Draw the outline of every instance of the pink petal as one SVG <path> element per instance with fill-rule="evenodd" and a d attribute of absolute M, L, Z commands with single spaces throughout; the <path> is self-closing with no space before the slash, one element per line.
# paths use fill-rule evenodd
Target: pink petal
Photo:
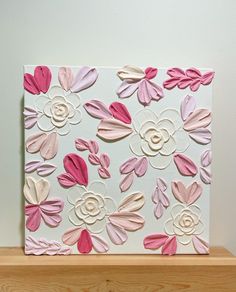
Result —
<path fill-rule="evenodd" d="M 212 134 L 211 131 L 205 128 L 199 128 L 189 132 L 189 136 L 198 143 L 203 144 L 208 144 L 210 143 L 212 138 Z"/>
<path fill-rule="evenodd" d="M 195 130 L 199 128 L 206 128 L 211 122 L 211 112 L 207 109 L 198 109 L 189 115 L 184 124 L 184 129 L 187 131 L 191 131 Z"/>
<path fill-rule="evenodd" d="M 186 203 L 187 202 L 187 198 L 188 194 L 187 195 L 187 190 L 183 183 L 179 181 L 180 182 L 175 182 L 174 180 L 171 184 L 172 190 L 172 192 L 176 199 L 182 203 Z"/>
<path fill-rule="evenodd" d="M 47 163 L 41 163 L 41 164 L 37 169 L 37 174 L 41 176 L 47 176 L 53 173 L 57 168 L 55 165 Z"/>
<path fill-rule="evenodd" d="M 132 83 L 128 83 L 127 81 L 123 81 L 117 91 L 117 95 L 121 98 L 125 98 L 129 97 L 138 89 L 139 83 L 140 82 Z"/>
<path fill-rule="evenodd" d="M 200 197 L 202 193 L 202 189 L 201 185 L 196 182 L 194 182 L 189 186 L 186 188 L 182 182 L 172 182 L 172 192 L 177 200 L 181 202 L 181 203 L 188 204 L 188 205 L 192 204 Z"/>
<path fill-rule="evenodd" d="M 37 117 L 38 113 L 37 111 L 30 107 L 24 107 L 24 110 L 23 115 L 26 117 Z"/>
<path fill-rule="evenodd" d="M 32 74 L 26 73 L 24 75 L 24 89 L 31 93 L 31 94 L 36 95 L 40 94 L 40 92 L 37 82 L 35 80 L 34 76 L 30 75 Z"/>
<path fill-rule="evenodd" d="M 161 191 L 160 192 L 159 199 L 161 204 L 166 208 L 170 205 L 170 203 L 169 199 L 165 193 Z"/>
<path fill-rule="evenodd" d="M 73 74 L 71 68 L 67 67 L 60 67 L 59 70 L 58 75 L 58 79 L 61 86 L 65 91 L 67 91 L 71 88 L 73 80 Z"/>
<path fill-rule="evenodd" d="M 89 146 L 88 142 L 82 139 L 79 138 L 75 140 L 75 146 L 77 150 L 81 151 L 88 150 Z"/>
<path fill-rule="evenodd" d="M 134 176 L 133 172 L 132 171 L 131 173 L 127 174 L 122 180 L 119 185 L 121 192 L 124 192 L 128 190 L 131 186 L 133 184 Z"/>
<path fill-rule="evenodd" d="M 175 154 L 174 157 L 174 161 L 177 167 L 177 168 L 182 175 L 189 176 L 195 176 L 197 173 L 198 172 L 197 167 L 193 161 L 189 158 L 186 156 L 182 154 Z"/>
<path fill-rule="evenodd" d="M 178 77 L 173 77 L 163 82 L 163 87 L 170 90 L 171 89 L 172 89 L 177 86 L 180 80 L 180 78 Z"/>
<path fill-rule="evenodd" d="M 58 134 L 55 132 L 49 133 L 47 137 L 40 148 L 40 153 L 43 159 L 44 158 L 45 160 L 49 160 L 56 156 L 56 155 L 58 151 L 58 142 L 59 144 Z"/>
<path fill-rule="evenodd" d="M 135 168 L 136 162 L 139 160 L 135 157 L 131 158 L 124 162 L 120 167 L 120 173 L 123 174 L 127 174 L 133 171 Z"/>
<path fill-rule="evenodd" d="M 103 153 L 100 155 L 100 162 L 102 167 L 107 168 L 110 166 L 110 159 L 108 155 L 109 154 Z"/>
<path fill-rule="evenodd" d="M 27 229 L 33 232 L 37 230 L 39 228 L 41 221 L 41 213 L 38 205 L 27 205 L 25 208 L 25 215 L 28 216 L 28 217 L 26 221 L 26 225 Z"/>
<path fill-rule="evenodd" d="M 104 253 L 108 251 L 109 249 L 109 247 L 107 243 L 104 239 L 97 235 L 92 234 L 91 237 L 93 248 L 99 253 Z"/>
<path fill-rule="evenodd" d="M 69 246 L 73 246 L 76 242 L 77 243 L 80 237 L 82 229 L 81 227 L 73 227 L 68 230 L 63 234 L 62 239 L 63 243 L 69 245 Z"/>
<path fill-rule="evenodd" d="M 159 187 L 156 187 L 152 195 L 152 201 L 157 204 L 158 204 L 160 200 L 160 195 L 164 192 L 158 188 Z"/>
<path fill-rule="evenodd" d="M 158 187 L 161 191 L 165 191 L 167 188 L 167 184 L 165 180 L 161 178 L 157 178 L 156 182 L 157 186 L 157 189 Z"/>
<path fill-rule="evenodd" d="M 98 126 L 97 135 L 101 138 L 108 141 L 113 141 L 122 139 L 127 136 L 131 134 L 133 131 L 133 129 L 131 127 L 124 123 L 118 120 L 112 119 L 104 119 L 103 121 L 102 119 Z"/>
<path fill-rule="evenodd" d="M 83 105 L 85 109 L 92 117 L 100 119 L 109 118 L 112 116 L 109 109 L 108 108 L 104 103 L 98 100 L 91 100 Z"/>
<path fill-rule="evenodd" d="M 193 235 L 192 240 L 194 247 L 198 254 L 209 254 L 209 247 L 208 243 L 199 237 L 198 236 L 194 236 Z"/>
<path fill-rule="evenodd" d="M 135 166 L 134 173 L 135 171 L 135 174 L 139 177 L 143 177 L 141 176 L 145 175 L 146 172 L 148 167 L 148 161 L 146 157 L 144 157 L 139 160 L 137 162 Z"/>
<path fill-rule="evenodd" d="M 94 165 L 100 165 L 100 160 L 98 155 L 90 153 L 88 157 L 89 162 Z"/>
<path fill-rule="evenodd" d="M 184 99 L 181 104 L 181 109 L 180 107 L 181 112 L 181 116 L 183 121 L 185 121 L 191 113 L 195 110 L 196 106 L 196 100 L 193 96 L 187 95 Z"/>
<path fill-rule="evenodd" d="M 167 73 L 170 77 L 172 77 L 181 78 L 185 76 L 185 73 L 182 69 L 178 68 L 172 68 L 168 70 Z"/>
<path fill-rule="evenodd" d="M 213 72 L 208 72 L 204 74 L 203 73 L 201 80 L 201 84 L 205 85 L 209 85 L 212 81 L 214 77 L 215 73 Z"/>
<path fill-rule="evenodd" d="M 126 230 L 129 231 L 134 231 L 139 229 L 143 227 L 145 222 L 143 217 L 138 214 L 132 212 L 122 211 L 120 212 L 115 212 L 109 216 L 109 219 L 111 223 L 122 227 Z"/>
<path fill-rule="evenodd" d="M 101 167 L 99 169 L 98 167 L 98 172 L 101 178 L 106 179 L 111 177 L 111 175 L 109 171 L 108 170 L 108 169 Z"/>
<path fill-rule="evenodd" d="M 153 234 L 144 238 L 143 244 L 145 249 L 158 249 L 165 244 L 165 243 L 169 237 L 165 234 Z"/>
<path fill-rule="evenodd" d="M 210 165 L 212 161 L 212 152 L 211 150 L 207 150 L 203 152 L 201 156 L 201 163 L 203 167 L 206 167 Z"/>
<path fill-rule="evenodd" d="M 46 93 L 48 91 L 51 81 L 52 76 L 51 73 L 50 69 L 46 66 L 37 66 L 34 71 L 34 77 L 40 91 L 44 93 Z"/>
<path fill-rule="evenodd" d="M 127 241 L 128 237 L 126 232 L 123 227 L 110 223 L 107 223 L 106 225 L 106 229 L 109 237 L 113 243 L 117 245 L 121 245 L 125 242 Z"/>
<path fill-rule="evenodd" d="M 211 178 L 212 180 L 211 175 L 211 174 L 210 170 L 209 170 L 205 168 L 200 167 L 199 172 L 200 170 L 200 177 L 202 181 L 206 184 L 211 184 Z"/>
<path fill-rule="evenodd" d="M 201 196 L 202 192 L 202 187 L 199 183 L 195 182 L 194 182 L 189 186 L 187 188 L 187 199 L 186 203 L 190 205 L 191 204 L 192 204 Z"/>
<path fill-rule="evenodd" d="M 25 172 L 28 173 L 34 172 L 42 163 L 41 161 L 37 160 L 33 161 L 31 161 L 25 164 Z"/>
<path fill-rule="evenodd" d="M 29 129 L 33 127 L 37 122 L 37 116 L 28 116 L 24 118 L 24 125 L 25 129 Z"/>
<path fill-rule="evenodd" d="M 199 88 L 201 84 L 201 79 L 197 79 L 193 81 L 192 82 L 190 86 L 190 89 L 193 91 L 197 91 Z"/>
<path fill-rule="evenodd" d="M 53 215 L 59 213 L 63 210 L 64 206 L 64 202 L 62 200 L 58 199 L 53 199 L 55 200 L 47 200 L 40 203 L 40 208 L 42 212 L 47 214 L 49 215 Z"/>
<path fill-rule="evenodd" d="M 187 77 L 184 77 L 183 79 L 182 77 L 178 83 L 178 88 L 180 89 L 184 89 L 186 88 L 193 82 L 191 78 Z"/>
<path fill-rule="evenodd" d="M 98 153 L 99 149 L 98 143 L 97 142 L 93 140 L 89 140 L 88 143 L 88 148 L 91 153 L 96 154 Z"/>
<path fill-rule="evenodd" d="M 41 213 L 41 215 L 45 223 L 46 224 L 51 227 L 57 227 L 60 223 L 62 220 L 61 216 L 59 214 L 55 214 L 51 215 L 45 213 Z"/>
<path fill-rule="evenodd" d="M 194 68 L 190 68 L 188 69 L 187 69 L 185 73 L 186 73 L 187 76 L 193 79 L 198 78 L 202 76 L 200 71 L 198 69 Z"/>
<path fill-rule="evenodd" d="M 177 243 L 176 236 L 172 236 L 174 237 L 169 237 L 164 244 L 162 248 L 162 254 L 165 255 L 172 255 L 176 254 L 177 247 Z"/>
<path fill-rule="evenodd" d="M 31 153 L 35 153 L 39 151 L 42 145 L 46 139 L 47 138 L 47 134 L 39 132 L 40 133 L 33 134 L 26 139 L 26 144 L 25 142 L 27 152 Z"/>
<path fill-rule="evenodd" d="M 83 66 L 78 72 L 74 79 L 71 89 L 72 92 L 76 92 L 76 93 L 88 88 L 94 84 L 98 77 L 98 73 L 96 69 L 91 67 Z"/>
<path fill-rule="evenodd" d="M 87 166 L 83 158 L 76 154 L 72 153 L 66 155 L 63 160 L 65 170 L 74 177 L 74 178 L 78 184 L 86 186 L 88 185 L 88 173 Z"/>
<path fill-rule="evenodd" d="M 115 118 L 127 124 L 131 124 L 131 117 L 129 112 L 125 105 L 119 102 L 114 102 L 110 105 L 109 109 L 113 116 Z"/>
<path fill-rule="evenodd" d="M 157 68 L 149 67 L 148 66 L 145 70 L 145 78 L 150 79 L 148 80 L 155 78 L 157 74 L 158 70 Z"/>
<path fill-rule="evenodd" d="M 91 249 L 92 251 L 93 244 L 92 246 L 92 241 L 91 237 L 89 233 L 85 228 L 84 230 L 82 230 L 80 235 L 79 240 L 77 244 L 78 251 L 85 254 L 90 253 Z"/>
<path fill-rule="evenodd" d="M 71 187 L 77 184 L 77 182 L 74 177 L 70 174 L 69 173 L 66 173 L 62 174 L 57 177 L 58 181 L 61 186 L 66 188 Z"/>
<path fill-rule="evenodd" d="M 123 199 L 118 208 L 118 211 L 121 212 L 121 211 L 124 212 L 124 211 L 133 212 L 137 211 L 142 208 L 145 202 L 145 199 L 143 194 L 139 192 L 137 192 L 130 195 L 129 195 Z"/>
<path fill-rule="evenodd" d="M 164 207 L 160 202 L 155 206 L 154 210 L 154 214 L 157 219 L 161 218 L 164 212 Z"/>
<path fill-rule="evenodd" d="M 157 100 L 158 100 L 164 96 L 163 91 L 161 87 L 145 79 L 143 79 L 139 84 L 138 92 L 138 96 L 139 102 L 145 106 L 149 105 L 152 99 Z"/>

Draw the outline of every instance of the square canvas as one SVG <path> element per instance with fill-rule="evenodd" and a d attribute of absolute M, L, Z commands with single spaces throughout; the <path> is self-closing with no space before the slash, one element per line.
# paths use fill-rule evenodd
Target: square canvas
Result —
<path fill-rule="evenodd" d="M 211 117 L 212 83 L 214 73 L 211 69 L 138 67 L 127 65 L 120 68 L 110 67 L 68 66 L 36 66 L 30 65 L 24 67 L 25 181 L 24 189 L 25 207 L 25 253 L 37 255 L 57 255 L 102 253 L 113 254 L 208 254 L 209 236 L 209 207 L 211 176 Z"/>

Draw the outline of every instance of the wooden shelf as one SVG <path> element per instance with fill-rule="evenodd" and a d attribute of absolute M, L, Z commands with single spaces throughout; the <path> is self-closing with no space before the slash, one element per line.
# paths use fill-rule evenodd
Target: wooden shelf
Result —
<path fill-rule="evenodd" d="M 0 291 L 97 291 L 158 291 L 162 289 L 165 291 L 174 291 L 178 290 L 191 291 L 236 291 L 236 258 L 230 252 L 223 248 L 219 247 L 211 248 L 210 255 L 195 256 L 185 255 L 169 256 L 149 255 L 97 255 L 43 256 L 25 256 L 22 248 L 0 248 Z"/>

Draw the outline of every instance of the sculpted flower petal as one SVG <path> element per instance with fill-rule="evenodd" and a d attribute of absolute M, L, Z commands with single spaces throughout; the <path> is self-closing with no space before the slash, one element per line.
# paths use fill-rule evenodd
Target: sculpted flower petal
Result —
<path fill-rule="evenodd" d="M 55 127 L 56 126 L 52 124 L 50 120 L 46 115 L 42 114 L 41 117 L 40 115 L 37 121 L 38 128 L 43 131 L 48 132 L 54 129 Z"/>
<path fill-rule="evenodd" d="M 124 198 L 122 202 L 120 204 L 118 208 L 119 213 L 121 211 L 123 211 L 133 212 L 137 211 L 143 207 L 145 200 L 144 196 L 142 193 L 138 192 L 136 193 L 134 193 Z"/>
<path fill-rule="evenodd" d="M 185 152 L 190 145 L 189 136 L 188 138 L 188 133 L 185 132 L 187 131 L 185 131 L 181 129 L 182 130 L 178 130 L 174 133 L 173 138 L 175 139 L 176 143 L 176 152 Z"/>
<path fill-rule="evenodd" d="M 157 124 L 158 120 L 158 118 L 156 114 L 153 111 L 146 109 L 139 111 L 135 116 L 133 120 L 133 125 L 136 131 L 139 133 L 140 129 L 141 129 L 142 125 L 148 121 L 152 121 L 155 124 Z"/>
<path fill-rule="evenodd" d="M 70 93 L 70 94 L 66 96 L 66 100 L 71 104 L 72 104 L 75 109 L 80 106 L 80 99 L 79 95 L 74 93 Z"/>
<path fill-rule="evenodd" d="M 131 172 L 125 176 L 122 180 L 119 185 L 121 192 L 125 192 L 126 191 L 130 188 L 133 183 L 134 179 L 134 174 L 135 173 Z"/>
<path fill-rule="evenodd" d="M 66 91 L 68 91 L 71 87 L 73 80 L 73 74 L 71 68 L 67 67 L 60 67 L 59 70 L 58 75 L 58 79 L 60 83 L 62 88 Z"/>
<path fill-rule="evenodd" d="M 113 213 L 113 211 L 114 213 L 116 209 L 116 205 L 113 199 L 109 197 L 107 197 L 103 200 L 105 201 L 105 205 L 107 212 L 106 214 L 109 215 Z"/>
<path fill-rule="evenodd" d="M 70 124 L 68 123 L 67 122 L 64 126 L 57 129 L 57 133 L 62 136 L 66 135 L 70 132 L 71 128 Z"/>
<path fill-rule="evenodd" d="M 197 252 L 197 253 L 202 254 L 209 254 L 209 244 L 201 238 L 197 236 L 193 236 L 192 239 L 193 244 L 195 249 Z"/>
<path fill-rule="evenodd" d="M 88 187 L 88 190 L 96 194 L 100 194 L 104 196 L 106 196 L 107 192 L 106 185 L 101 181 L 94 181 L 90 183 Z"/>
<path fill-rule="evenodd" d="M 135 166 L 135 170 L 134 168 L 135 174 L 139 177 L 140 177 L 144 176 L 147 170 L 148 166 L 148 161 L 146 157 L 142 157 L 144 158 L 139 159 Z"/>
<path fill-rule="evenodd" d="M 166 241 L 168 238 L 169 237 L 165 234 L 153 234 L 146 237 L 145 238 L 143 243 L 145 248 L 148 249 L 158 249 L 162 246 L 163 246 Z"/>
<path fill-rule="evenodd" d="M 64 94 L 64 90 L 59 86 L 53 86 L 49 89 L 48 94 L 49 98 L 53 99 L 55 97 L 62 96 L 63 98 Z"/>
<path fill-rule="evenodd" d="M 187 131 L 192 131 L 200 128 L 204 128 L 208 126 L 211 122 L 211 112 L 207 109 L 197 109 L 191 114 L 189 116 L 186 120 L 184 124 L 184 129 Z"/>
<path fill-rule="evenodd" d="M 50 70 L 47 66 L 37 66 L 34 71 L 34 78 L 37 84 L 40 91 L 44 93 L 46 93 L 47 92 L 50 85 L 52 76 Z"/>
<path fill-rule="evenodd" d="M 84 221 L 79 218 L 78 217 L 75 212 L 75 211 L 74 207 L 70 209 L 68 213 L 68 217 L 71 223 L 76 226 L 82 226 L 84 223 Z"/>
<path fill-rule="evenodd" d="M 176 149 L 176 143 L 174 138 L 172 137 L 171 136 L 167 142 L 163 144 L 162 148 L 160 150 L 160 154 L 163 155 L 167 155 L 167 156 L 173 153 Z"/>
<path fill-rule="evenodd" d="M 145 133 L 149 130 L 153 130 L 152 129 L 156 130 L 156 125 L 153 121 L 149 121 L 149 120 L 145 122 L 141 127 L 139 131 L 140 136 L 143 138 L 145 137 Z"/>
<path fill-rule="evenodd" d="M 205 128 L 199 128 L 189 132 L 189 136 L 198 143 L 203 144 L 208 144 L 210 143 L 212 138 L 212 134 L 211 131 Z"/>
<path fill-rule="evenodd" d="M 135 66 L 127 65 L 125 66 L 119 70 L 117 74 L 118 76 L 121 80 L 125 80 L 129 82 L 136 82 L 144 78 L 145 76 L 145 74 L 143 70 Z"/>
<path fill-rule="evenodd" d="M 47 137 L 41 146 L 40 149 L 40 154 L 45 160 L 49 160 L 56 156 L 56 155 L 58 151 L 58 137 L 57 133 L 53 132 L 49 134 L 48 135 Z"/>
<path fill-rule="evenodd" d="M 138 89 L 139 83 L 140 82 L 134 83 L 128 83 L 127 81 L 123 81 L 117 91 L 118 92 L 116 92 L 120 99 L 121 98 L 125 98 L 129 97 Z"/>
<path fill-rule="evenodd" d="M 98 100 L 94 99 L 95 100 L 91 100 L 83 105 L 88 114 L 95 118 L 102 119 L 108 118 L 107 119 L 112 117 L 112 115 L 108 107 L 102 102 Z"/>
<path fill-rule="evenodd" d="M 58 176 L 57 177 L 59 184 L 63 187 L 68 188 L 74 186 L 76 183 L 77 185 L 77 183 L 74 177 L 68 173 L 64 173 Z"/>
<path fill-rule="evenodd" d="M 37 97 L 35 101 L 35 106 L 38 111 L 42 113 L 44 110 L 45 105 L 51 100 L 46 96 L 44 95 L 41 95 Z"/>
<path fill-rule="evenodd" d="M 196 100 L 193 96 L 187 95 L 183 100 L 181 104 L 181 109 L 180 107 L 181 113 L 181 114 L 183 121 L 185 121 L 191 113 L 195 110 L 196 106 Z"/>
<path fill-rule="evenodd" d="M 110 222 L 116 225 L 123 227 L 125 230 L 130 231 L 134 231 L 139 229 L 143 227 L 144 223 L 145 222 L 143 217 L 138 214 L 131 212 L 123 211 L 121 212 L 116 212 L 109 216 L 109 218 Z"/>
<path fill-rule="evenodd" d="M 172 237 L 167 239 L 162 248 L 162 254 L 165 255 L 174 255 L 176 252 L 177 248 L 177 244 L 176 237 L 174 236 Z"/>
<path fill-rule="evenodd" d="M 136 135 L 132 135 L 129 141 L 129 146 L 131 150 L 135 155 L 139 156 L 143 156 L 144 154 L 141 147 L 142 140 L 139 134 L 134 134 Z"/>
<path fill-rule="evenodd" d="M 102 238 L 96 235 L 91 235 L 92 243 L 94 249 L 99 253 L 104 253 L 108 251 L 109 249 L 109 247 L 106 241 Z"/>
<path fill-rule="evenodd" d="M 165 119 L 165 120 L 169 120 L 174 126 L 176 131 L 177 130 L 181 127 L 182 127 L 183 123 L 183 122 L 180 116 L 178 111 L 174 109 L 168 109 L 163 111 L 162 111 L 160 115 L 160 120 Z"/>
<path fill-rule="evenodd" d="M 86 224 L 87 229 L 92 233 L 100 233 L 104 230 L 106 223 L 106 218 L 104 217 L 103 219 L 95 221 L 95 223 L 91 224 Z"/>
<path fill-rule="evenodd" d="M 178 240 L 181 244 L 186 245 L 190 243 L 192 239 L 192 236 L 191 235 L 183 234 L 182 236 L 178 236 Z"/>
<path fill-rule="evenodd" d="M 87 192 L 87 189 L 83 186 L 79 185 L 75 185 L 77 186 L 74 186 L 68 190 L 68 193 L 67 198 L 69 203 L 73 205 L 75 205 L 77 201 L 81 199 L 82 195 Z"/>
<path fill-rule="evenodd" d="M 200 167 L 200 177 L 202 181 L 206 184 L 211 184 L 211 178 L 212 180 L 211 175 L 211 174 L 210 170 L 206 169 L 207 168 Z"/>
<path fill-rule="evenodd" d="M 170 219 L 166 221 L 165 224 L 165 232 L 170 235 L 174 235 L 175 233 L 173 227 L 173 219 Z"/>
<path fill-rule="evenodd" d="M 66 117 L 64 120 L 60 121 L 55 120 L 52 116 L 51 121 L 51 122 L 55 127 L 59 128 L 63 128 L 67 123 L 68 119 Z M 48 123 L 48 118 L 47 121 Z"/>
<path fill-rule="evenodd" d="M 159 154 L 155 155 L 157 156 L 149 157 L 150 165 L 151 163 L 152 167 L 159 169 L 164 169 L 171 163 L 172 159 L 172 157 L 171 156 L 167 156 Z"/>
<path fill-rule="evenodd" d="M 139 160 L 135 157 L 131 158 L 124 162 L 120 167 L 120 173 L 123 174 L 127 174 L 133 171 L 135 168 L 136 162 Z"/>
<path fill-rule="evenodd" d="M 72 125 L 80 123 L 82 119 L 82 116 L 81 111 L 77 110 L 76 109 L 74 116 L 68 120 L 70 124 L 74 124 Z"/>
<path fill-rule="evenodd" d="M 72 84 L 71 91 L 77 93 L 83 90 L 88 88 L 93 85 L 96 81 L 98 77 L 98 73 L 96 69 L 91 67 L 85 66 L 78 71 L 78 72 L 74 78 L 74 80 Z"/>
<path fill-rule="evenodd" d="M 141 143 L 141 148 L 143 152 L 143 154 L 144 154 L 148 156 L 157 156 L 158 152 L 157 152 L 162 146 L 164 142 L 162 141 L 156 145 L 157 144 L 151 145 L 153 144 L 146 142 L 148 141 L 142 140 Z M 153 149 L 151 148 L 155 148 L 151 146 L 156 146 L 157 149 Z"/>
<path fill-rule="evenodd" d="M 131 124 L 131 120 L 132 120 L 129 112 L 125 105 L 119 102 L 114 102 L 110 105 L 109 109 L 113 116 L 115 118 L 127 124 Z"/>
<path fill-rule="evenodd" d="M 71 246 L 72 246 L 77 243 L 80 237 L 80 236 L 82 229 L 81 227 L 73 227 L 68 230 L 63 234 L 62 239 L 63 243 L 68 245 Z"/>
<path fill-rule="evenodd" d="M 159 130 L 163 129 L 166 130 L 171 136 L 175 131 L 175 126 L 170 120 L 166 119 L 161 119 L 157 124 L 157 129 L 161 129 Z"/>
<path fill-rule="evenodd" d="M 212 152 L 211 150 L 207 150 L 203 152 L 201 156 L 201 165 L 204 167 L 206 167 L 210 165 L 212 161 Z"/>
<path fill-rule="evenodd" d="M 92 249 L 92 241 L 90 233 L 85 229 L 81 231 L 80 237 L 78 241 L 77 246 L 79 252 L 85 254 L 90 253 Z"/>
<path fill-rule="evenodd" d="M 119 226 L 120 225 L 113 224 L 109 222 L 109 223 L 106 224 L 106 229 L 109 237 L 112 242 L 117 245 L 121 245 L 125 242 L 127 241 L 128 237 L 126 232 L 123 227 Z"/>
<path fill-rule="evenodd" d="M 197 167 L 193 161 L 189 158 L 186 156 L 182 154 L 179 153 L 174 155 L 174 161 L 176 165 L 177 168 L 182 175 L 189 176 L 194 176 L 196 175 L 198 171 Z"/>
<path fill-rule="evenodd" d="M 32 204 L 39 204 L 44 201 L 48 197 L 50 186 L 49 182 L 47 180 L 43 179 L 41 179 L 37 181 L 31 177 L 26 177 L 24 188 L 24 195 L 27 201 Z"/>

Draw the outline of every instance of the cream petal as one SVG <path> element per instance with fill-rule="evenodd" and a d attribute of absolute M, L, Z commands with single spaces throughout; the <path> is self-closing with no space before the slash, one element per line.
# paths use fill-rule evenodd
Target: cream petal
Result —
<path fill-rule="evenodd" d="M 52 124 L 56 127 L 59 128 L 61 128 L 65 126 L 68 120 L 67 119 L 66 117 L 64 120 L 59 121 L 55 120 L 52 116 L 51 119 L 50 119 Z"/>
<path fill-rule="evenodd" d="M 74 211 L 77 217 L 81 220 L 86 223 L 86 221 L 87 217 L 88 217 L 90 216 L 86 213 L 85 213 L 83 208 L 82 207 L 83 201 L 82 201 L 78 203 L 77 203 L 74 209 Z"/>
<path fill-rule="evenodd" d="M 69 118 L 69 123 L 72 124 L 77 124 L 81 122 L 81 117 L 82 119 L 81 114 L 82 113 L 78 110 L 77 109 L 74 113 L 74 116 L 71 118 Z"/>
<path fill-rule="evenodd" d="M 43 131 L 47 132 L 52 130 L 56 127 L 51 123 L 50 117 L 49 119 L 46 115 L 42 114 L 38 119 L 37 124 L 39 129 L 41 129 Z"/>
<path fill-rule="evenodd" d="M 179 236 L 182 236 L 184 233 L 182 230 L 175 225 L 173 225 L 173 229 L 175 234 Z"/>
<path fill-rule="evenodd" d="M 70 209 L 68 213 L 68 217 L 70 221 L 70 222 L 76 226 L 80 226 L 84 224 L 84 221 L 78 218 L 75 212 L 74 207 Z"/>
<path fill-rule="evenodd" d="M 80 199 L 81 199 L 82 195 L 87 192 L 87 190 L 84 186 L 78 185 L 71 187 L 68 191 L 67 195 L 67 199 L 70 204 L 75 205 L 76 201 Z"/>
<path fill-rule="evenodd" d="M 92 233 L 100 233 L 104 230 L 106 223 L 106 219 L 105 217 L 101 220 L 97 220 L 95 223 L 91 224 L 86 224 L 87 229 Z"/>
<path fill-rule="evenodd" d="M 116 205 L 113 199 L 109 197 L 106 197 L 105 200 L 105 204 L 107 212 L 107 215 L 111 214 L 116 211 Z"/>
<path fill-rule="evenodd" d="M 169 132 L 166 130 L 165 129 L 161 129 L 160 131 L 163 138 L 164 142 L 167 142 L 169 140 L 170 136 Z"/>
<path fill-rule="evenodd" d="M 101 194 L 99 195 L 105 196 L 107 193 L 106 185 L 101 181 L 97 181 L 99 180 L 95 181 L 94 181 L 89 184 L 88 189 L 90 191 L 96 194 Z"/>
<path fill-rule="evenodd" d="M 191 205 L 189 206 L 188 207 L 188 208 L 190 211 L 198 216 L 199 219 L 201 215 L 201 211 L 200 208 L 196 205 Z"/>
<path fill-rule="evenodd" d="M 149 146 L 154 152 L 155 150 L 156 155 L 157 153 L 157 151 L 161 149 L 162 149 L 162 148 L 164 145 L 164 141 L 163 139 L 161 140 L 157 143 L 153 143 L 152 141 L 148 141 Z"/>
<path fill-rule="evenodd" d="M 184 245 L 186 245 L 190 243 L 192 239 L 192 236 L 190 235 L 183 234 L 182 236 L 178 236 L 177 238 L 180 243 Z"/>
<path fill-rule="evenodd" d="M 161 120 L 157 123 L 157 127 L 160 131 L 162 129 L 167 130 L 170 135 L 171 135 L 175 132 L 175 128 L 174 124 L 169 120 L 167 119 L 163 119 Z"/>
<path fill-rule="evenodd" d="M 183 152 L 188 148 L 190 144 L 189 141 L 189 137 L 186 131 L 182 130 L 179 130 L 175 132 L 173 136 L 176 142 L 176 151 L 179 152 Z"/>
<path fill-rule="evenodd" d="M 52 115 L 51 110 L 52 102 L 50 99 L 50 101 L 46 103 L 43 110 L 44 114 L 48 117 L 51 117 Z"/>
<path fill-rule="evenodd" d="M 165 224 L 165 228 L 164 226 L 165 232 L 169 235 L 174 235 L 175 233 L 173 227 L 173 219 L 170 219 L 166 221 Z"/>
<path fill-rule="evenodd" d="M 57 133 L 62 136 L 65 135 L 67 135 L 70 131 L 71 129 L 69 123 L 66 123 L 65 126 L 57 129 Z"/>
<path fill-rule="evenodd" d="M 174 124 L 175 128 L 175 130 L 176 130 L 183 126 L 183 122 L 180 115 L 178 111 L 174 109 L 168 109 L 161 112 L 160 117 L 160 119 L 165 119 L 169 120 Z"/>
<path fill-rule="evenodd" d="M 142 140 L 141 143 L 141 148 L 143 152 L 143 154 L 150 156 L 154 156 L 158 154 L 158 150 L 152 150 L 150 147 L 148 142 L 144 140 Z"/>
<path fill-rule="evenodd" d="M 172 156 L 166 156 L 159 154 L 155 155 L 157 156 L 149 157 L 150 165 L 151 163 L 152 167 L 159 169 L 166 169 L 164 168 L 168 167 L 172 160 Z"/>
<path fill-rule="evenodd" d="M 133 120 L 133 125 L 136 131 L 139 132 L 143 124 L 149 121 L 154 122 L 152 123 L 157 124 L 158 120 L 158 118 L 156 114 L 152 111 L 147 109 L 143 109 L 145 110 L 142 110 L 137 113 L 136 114 Z"/>
<path fill-rule="evenodd" d="M 45 105 L 51 100 L 46 96 L 42 95 L 41 95 L 37 97 L 35 101 L 35 105 L 36 109 L 40 112 L 43 112 L 44 110 Z"/>
<path fill-rule="evenodd" d="M 60 86 L 53 86 L 49 89 L 48 94 L 48 96 L 52 99 L 57 96 L 65 96 L 64 91 Z"/>
<path fill-rule="evenodd" d="M 196 226 L 195 225 L 195 230 L 194 234 L 197 235 L 201 234 L 202 233 L 204 229 L 204 225 L 202 221 L 200 220 Z"/>
<path fill-rule="evenodd" d="M 56 96 L 51 100 L 53 104 L 54 103 L 59 103 L 68 104 L 63 94 L 63 96 L 59 95 L 61 96 Z"/>
<path fill-rule="evenodd" d="M 78 94 L 74 93 L 70 93 L 70 94 L 66 96 L 66 100 L 73 105 L 74 108 L 76 108 L 80 106 L 80 98 Z"/>
<path fill-rule="evenodd" d="M 24 191 L 24 195 L 27 201 L 32 204 L 39 204 L 45 200 L 46 200 L 49 194 L 50 186 L 49 182 L 47 180 L 43 179 L 41 179 L 37 181 L 34 178 L 30 177 L 26 177 L 24 188 L 23 193 Z"/>
<path fill-rule="evenodd" d="M 164 155 L 168 155 L 167 156 L 172 154 L 176 149 L 176 144 L 175 139 L 171 136 L 167 142 L 166 141 L 160 151 L 160 154 Z"/>
<path fill-rule="evenodd" d="M 173 219 L 181 213 L 184 208 L 185 210 L 185 206 L 181 204 L 177 204 L 173 206 L 171 211 L 171 215 Z"/>
<path fill-rule="evenodd" d="M 142 139 L 139 134 L 135 134 L 133 135 L 132 135 L 129 141 L 129 146 L 131 150 L 135 155 L 139 156 L 143 156 L 145 154 L 142 151 L 141 147 Z"/>
<path fill-rule="evenodd" d="M 69 111 L 68 118 L 72 118 L 75 114 L 75 110 L 76 111 L 73 106 L 73 105 L 67 102 L 68 109 Z"/>
<path fill-rule="evenodd" d="M 142 125 L 139 132 L 140 136 L 144 138 L 144 136 L 147 131 L 152 129 L 156 131 L 155 126 L 156 128 L 156 124 L 152 121 L 148 121 Z"/>

